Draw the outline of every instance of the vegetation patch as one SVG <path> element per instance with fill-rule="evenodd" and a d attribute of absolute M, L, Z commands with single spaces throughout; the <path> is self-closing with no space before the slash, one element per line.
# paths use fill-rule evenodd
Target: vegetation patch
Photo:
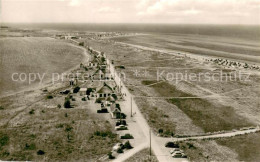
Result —
<path fill-rule="evenodd" d="M 236 113 L 232 107 L 228 106 L 224 106 L 222 105 L 216 106 L 213 104 L 204 99 L 196 98 L 194 98 L 184 99 L 175 98 L 173 99 L 166 100 L 170 103 L 174 104 L 193 120 L 193 123 L 198 126 L 202 128 L 205 132 L 213 132 L 217 131 L 226 130 L 238 129 L 242 127 L 252 126 L 251 125 L 247 120 L 236 114 Z"/>
<path fill-rule="evenodd" d="M 202 128 L 206 132 L 213 132 L 217 131 L 226 130 L 238 129 L 242 127 L 253 126 L 246 119 L 238 115 L 232 107 L 228 106 L 219 105 L 215 105 L 211 103 L 205 99 L 199 98 L 191 98 L 193 97 L 197 97 L 190 94 L 184 92 L 177 89 L 172 85 L 166 82 L 158 82 L 158 84 L 154 81 L 142 81 L 143 85 L 155 84 L 151 86 L 160 96 L 169 97 L 192 97 L 190 98 L 179 98 L 167 99 L 168 102 L 175 105 L 185 113 L 192 120 L 194 124 Z M 156 121 L 158 117 L 153 117 Z M 157 114 L 153 116 L 158 116 Z"/>
<path fill-rule="evenodd" d="M 236 136 L 228 138 L 221 138 L 216 140 L 217 143 L 224 146 L 228 147 L 235 151 L 238 155 L 238 160 L 241 161 L 252 161 L 252 162 L 256 161 L 260 161 L 260 132 L 256 133 L 254 133 L 238 136 Z"/>

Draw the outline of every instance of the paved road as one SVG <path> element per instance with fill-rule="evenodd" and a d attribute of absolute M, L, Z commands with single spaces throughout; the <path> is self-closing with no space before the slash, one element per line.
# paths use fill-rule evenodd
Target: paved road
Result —
<path fill-rule="evenodd" d="M 137 106 L 137 105 L 133 99 L 132 100 L 130 99 L 134 97 L 132 95 L 125 86 L 121 79 L 120 79 L 118 74 L 117 74 L 113 65 L 111 65 L 108 59 L 108 63 L 110 66 L 110 70 L 111 74 L 114 74 L 114 78 L 117 85 L 121 85 L 121 93 L 126 94 L 125 101 L 128 104 L 124 105 L 129 107 L 124 107 L 129 110 L 130 110 L 132 104 L 132 112 L 135 112 L 135 115 L 132 117 L 135 121 L 142 129 L 144 135 L 144 139 L 143 140 L 145 144 L 142 144 L 142 145 L 135 148 L 127 153 L 123 154 L 122 156 L 115 160 L 116 161 L 125 160 L 133 155 L 142 149 L 146 147 L 149 147 L 150 143 L 149 144 L 150 136 L 150 128 L 147 122 Z M 166 150 L 163 143 L 160 140 L 160 139 L 151 132 L 151 142 L 152 150 L 159 162 L 169 162 L 173 161 L 173 162 L 186 160 L 184 159 L 175 159 L 171 157 L 169 152 L 164 150 Z"/>

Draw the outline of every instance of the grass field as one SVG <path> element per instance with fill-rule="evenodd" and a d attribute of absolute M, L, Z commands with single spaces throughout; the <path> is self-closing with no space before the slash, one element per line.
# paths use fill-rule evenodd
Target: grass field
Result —
<path fill-rule="evenodd" d="M 0 160 L 30 161 L 32 160 L 37 161 L 43 160 L 50 161 L 70 161 L 83 160 L 87 159 L 91 161 L 94 161 L 107 154 L 115 143 L 119 141 L 118 137 L 109 122 L 91 111 L 89 110 L 95 107 L 85 108 L 80 108 L 76 106 L 72 109 L 58 108 L 58 104 L 63 104 L 64 100 L 64 96 L 59 96 L 53 95 L 53 99 L 47 99 L 46 96 L 41 94 L 38 96 L 33 93 L 40 93 L 38 92 L 31 92 L 27 94 L 20 94 L 6 98 L 2 98 L 0 101 L 2 104 L 3 109 L 0 110 L 1 115 L 0 140 Z"/>
<path fill-rule="evenodd" d="M 41 77 L 45 74 L 43 81 L 46 82 L 52 77 L 52 73 L 60 73 L 65 71 L 79 64 L 83 56 L 83 50 L 72 46 L 67 43 L 59 41 L 54 39 L 41 37 L 11 37 L 7 38 L 0 38 L 0 54 L 1 52 L 0 60 L 1 60 L 0 64 L 1 66 L 0 71 L 2 76 L 0 84 L 0 94 L 5 92 L 6 93 L 11 91 L 14 92 L 19 90 L 22 88 L 30 87 L 33 85 L 39 85 L 39 76 L 33 84 L 29 85 L 28 81 L 28 77 L 29 73 L 39 73 Z M 12 73 L 17 73 L 19 74 L 24 73 L 28 76 L 25 81 L 12 81 Z M 19 78 L 17 75 L 15 79 Z"/>
<path fill-rule="evenodd" d="M 150 149 L 146 148 L 147 149 L 141 150 L 141 151 L 137 153 L 133 156 L 126 160 L 128 162 L 158 162 L 158 161 L 155 156 L 153 156 L 154 154 L 152 153 L 152 157 L 150 157 Z"/>
<path fill-rule="evenodd" d="M 212 132 L 216 131 L 238 129 L 247 126 L 252 126 L 247 120 L 236 114 L 233 108 L 228 106 L 220 105 L 215 105 L 211 103 L 205 99 L 199 98 L 175 98 L 167 100 L 170 103 L 175 105 L 191 118 L 194 124 L 202 128 L 206 132 Z M 188 94 L 177 89 L 173 86 L 166 82 L 162 82 L 157 84 L 152 85 L 152 88 L 162 96 L 166 97 L 170 96 L 171 97 L 195 97 L 194 95 Z M 143 81 L 142 83 L 145 85 L 153 84 L 156 81 Z"/>
<path fill-rule="evenodd" d="M 228 147 L 235 151 L 238 155 L 238 160 L 241 161 L 253 162 L 260 161 L 260 134 L 259 132 L 257 133 L 244 135 L 242 136 L 235 136 L 235 137 L 219 139 L 215 140 L 220 145 Z"/>
<path fill-rule="evenodd" d="M 221 138 L 213 140 L 206 140 L 190 141 L 186 141 L 180 142 L 180 146 L 185 152 L 187 154 L 191 161 L 199 161 L 197 162 L 206 161 L 238 161 L 255 162 L 260 160 L 260 142 L 259 144 L 260 138 L 260 134 L 259 132 L 257 133 L 244 135 L 227 138 Z"/>

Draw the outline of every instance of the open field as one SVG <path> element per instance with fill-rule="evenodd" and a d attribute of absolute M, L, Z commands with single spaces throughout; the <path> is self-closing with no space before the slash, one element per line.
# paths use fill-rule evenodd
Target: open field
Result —
<path fill-rule="evenodd" d="M 1 67 L 0 71 L 2 76 L 1 78 L 0 87 L 1 91 L 0 94 L 5 93 L 12 92 L 16 92 L 29 86 L 39 85 L 40 81 L 38 75 L 36 80 L 29 85 L 28 78 L 29 73 L 33 73 L 38 74 L 42 77 L 44 74 L 43 83 L 45 83 L 49 81 L 53 73 L 61 73 L 72 68 L 80 62 L 84 56 L 82 49 L 74 47 L 70 44 L 49 38 L 33 37 L 28 37 L 24 38 L 20 37 L 14 37 L 10 38 L 1 38 L 0 43 L 1 63 L 0 61 Z M 19 73 L 17 74 L 25 73 L 27 77 L 25 81 L 12 81 L 12 73 Z M 19 76 L 19 75 L 14 77 L 16 80 Z"/>
<path fill-rule="evenodd" d="M 106 52 L 109 59 L 114 61 L 115 66 L 125 66 L 116 70 L 125 74 L 126 78 L 124 81 L 132 94 L 136 96 L 135 100 L 138 106 L 155 133 L 158 133 L 159 129 L 163 129 L 163 135 L 169 136 L 172 132 L 176 135 L 181 134 L 189 135 L 196 134 L 202 134 L 205 132 L 213 132 L 223 130 L 228 130 L 237 129 L 247 126 L 253 126 L 259 124 L 259 106 L 257 100 L 259 93 L 256 86 L 258 81 L 258 74 L 250 75 L 250 81 L 246 82 L 238 80 L 234 81 L 230 80 L 221 82 L 214 81 L 208 82 L 202 76 L 201 80 L 191 81 L 187 80 L 179 81 L 174 80 L 170 81 L 165 81 L 162 79 L 158 81 L 156 76 L 157 70 L 174 73 L 178 72 L 183 73 L 204 73 L 209 72 L 211 75 L 222 70 L 227 73 L 235 71 L 231 69 L 225 69 L 216 65 L 191 58 L 171 55 L 166 52 L 160 52 L 142 49 L 135 47 L 131 47 L 127 45 L 110 42 L 98 41 L 100 42 L 88 41 L 91 46 L 98 48 Z M 218 143 L 212 141 L 206 142 L 199 144 L 197 148 L 202 147 L 201 152 L 195 152 L 191 149 L 186 150 L 188 157 L 190 156 L 192 160 L 199 161 L 203 161 L 207 159 L 219 161 L 227 160 L 228 161 L 237 159 L 238 154 L 229 146 L 223 146 Z M 186 98 L 182 99 L 172 99 L 175 97 L 193 97 L 190 99 Z M 249 144 L 248 148 L 252 146 L 255 144 Z M 164 79 L 167 76 L 163 75 Z"/>
<path fill-rule="evenodd" d="M 71 161 L 88 159 L 90 161 L 94 161 L 107 154 L 115 143 L 119 141 L 118 137 L 111 126 L 109 121 L 96 114 L 97 107 L 94 105 L 90 105 L 84 101 L 80 101 L 81 97 L 76 95 L 74 97 L 76 101 L 71 101 L 74 108 L 68 109 L 63 108 L 64 99 L 63 95 L 54 94 L 52 99 L 45 98 L 48 94 L 40 92 L 42 90 L 34 90 L 3 98 L 1 98 L 1 108 L 0 147 L 0 154 L 1 160 L 17 160 L 21 161 L 30 160 L 52 160 L 63 161 L 67 160 Z M 50 90 L 55 87 L 47 87 Z M 58 107 L 60 103 L 61 108 Z"/>
<path fill-rule="evenodd" d="M 250 134 L 228 138 L 221 138 L 213 140 L 207 140 L 189 141 L 185 141 L 179 142 L 180 146 L 186 153 L 190 158 L 191 161 L 210 161 L 214 160 L 219 161 L 245 161 L 252 162 L 259 161 L 260 157 L 259 151 L 260 146 L 259 142 L 260 134 L 258 131 L 258 133 Z M 207 148 L 212 148 L 210 149 Z"/>
<path fill-rule="evenodd" d="M 150 159 L 150 149 L 148 148 L 145 149 L 139 152 L 130 158 L 125 161 L 130 162 L 150 162 L 148 161 L 153 162 L 158 162 L 158 159 L 157 161 L 156 156 L 155 158 L 152 152 L 152 156 Z"/>

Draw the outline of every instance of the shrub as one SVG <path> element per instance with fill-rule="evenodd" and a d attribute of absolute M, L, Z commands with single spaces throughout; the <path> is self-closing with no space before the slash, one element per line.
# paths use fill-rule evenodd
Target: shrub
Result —
<path fill-rule="evenodd" d="M 71 108 L 71 105 L 69 100 L 67 98 L 64 103 L 64 107 L 67 108 Z"/>
<path fill-rule="evenodd" d="M 27 144 L 26 142 L 25 147 L 25 149 L 28 150 L 35 150 L 36 148 L 35 144 L 34 143 L 32 144 Z"/>
<path fill-rule="evenodd" d="M 104 62 L 107 60 L 103 57 L 101 57 L 101 62 L 105 63 Z"/>
<path fill-rule="evenodd" d="M 34 114 L 35 110 L 33 109 L 29 111 L 29 114 L 32 114 L 30 115 Z"/>
<path fill-rule="evenodd" d="M 61 108 L 61 105 L 59 104 L 56 106 L 59 108 Z"/>
<path fill-rule="evenodd" d="M 65 117 L 68 117 L 68 115 L 69 114 L 65 113 Z"/>
<path fill-rule="evenodd" d="M 0 134 L 0 149 L 3 145 L 4 147 L 7 143 L 8 145 L 9 139 L 9 137 L 5 134 L 1 134 L 1 131 Z"/>
<path fill-rule="evenodd" d="M 0 110 L 4 110 L 4 107 L 0 106 Z"/>
<path fill-rule="evenodd" d="M 37 155 L 44 155 L 46 153 L 42 150 L 38 150 L 37 153 Z"/>
<path fill-rule="evenodd" d="M 108 155 L 109 160 L 110 159 L 114 159 L 115 158 L 112 154 L 112 152 L 109 152 Z"/>
<path fill-rule="evenodd" d="M 128 149 L 132 149 L 133 148 L 130 143 L 129 141 L 126 141 L 124 145 L 124 148 Z"/>
<path fill-rule="evenodd" d="M 80 42 L 79 45 L 80 46 L 84 46 L 84 42 Z"/>
<path fill-rule="evenodd" d="M 163 129 L 159 129 L 158 132 L 159 134 L 163 133 Z"/>
<path fill-rule="evenodd" d="M 78 93 L 80 89 L 81 88 L 77 86 L 77 88 L 76 86 L 73 90 L 73 93 Z"/>
<path fill-rule="evenodd" d="M 114 138 L 118 135 L 110 131 L 97 131 L 93 133 L 95 134 L 93 135 L 97 136 L 104 137 Z"/>
<path fill-rule="evenodd" d="M 121 139 L 133 139 L 134 137 L 130 134 L 128 133 L 123 136 L 121 136 Z"/>
<path fill-rule="evenodd" d="M 84 97 L 80 100 L 85 101 L 86 101 L 86 98 Z"/>
<path fill-rule="evenodd" d="M 52 95 L 48 95 L 47 94 L 46 99 L 53 99 L 53 96 Z"/>
<path fill-rule="evenodd" d="M 117 151 L 117 153 L 123 153 L 123 149 L 119 148 Z"/>

